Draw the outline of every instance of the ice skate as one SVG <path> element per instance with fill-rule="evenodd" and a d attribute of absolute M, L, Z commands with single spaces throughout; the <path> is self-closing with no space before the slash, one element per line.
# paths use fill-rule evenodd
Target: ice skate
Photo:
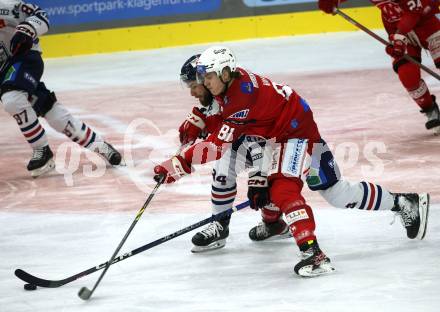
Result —
<path fill-rule="evenodd" d="M 115 166 L 121 165 L 122 159 L 122 157 L 120 153 L 110 144 L 106 142 L 103 142 L 96 146 L 95 145 L 94 151 L 96 152 L 106 159 L 110 165 Z"/>
<path fill-rule="evenodd" d="M 228 228 L 230 218 L 229 218 L 218 221 L 215 221 L 210 223 L 205 229 L 195 234 L 192 239 L 194 246 L 191 251 L 194 253 L 206 252 L 207 251 L 219 249 L 224 247 L 226 243 L 226 239 L 229 235 L 229 226 Z"/>
<path fill-rule="evenodd" d="M 302 260 L 297 264 L 295 265 L 294 269 L 295 273 L 303 277 L 313 277 L 327 274 L 331 273 L 335 270 L 331 264 L 330 260 L 321 250 L 317 242 L 313 240 L 300 246 L 301 256 Z"/>
<path fill-rule="evenodd" d="M 416 238 L 422 240 L 425 236 L 427 227 L 429 210 L 429 194 L 425 193 L 418 194 L 412 193 L 406 194 L 394 194 L 394 206 L 392 209 L 392 211 L 396 212 L 401 218 L 402 223 L 406 229 L 408 238 L 412 239 Z"/>
<path fill-rule="evenodd" d="M 420 111 L 425 114 L 428 119 L 428 120 L 425 125 L 426 129 L 431 130 L 433 131 L 435 135 L 440 135 L 440 111 L 435 99 L 435 96 L 432 96 L 433 100 L 433 104 L 431 108 L 423 110 Z"/>
<path fill-rule="evenodd" d="M 55 167 L 55 163 L 53 159 L 53 153 L 48 145 L 43 147 L 34 149 L 33 152 L 32 157 L 27 166 L 27 170 L 30 171 L 32 178 L 36 178 L 54 169 Z"/>
<path fill-rule="evenodd" d="M 291 237 L 291 234 L 289 230 L 289 227 L 281 217 L 280 219 L 275 222 L 271 223 L 267 223 L 263 221 L 256 226 L 252 228 L 249 232 L 249 238 L 254 241 L 261 241 L 273 238 L 273 239 L 277 239 Z"/>

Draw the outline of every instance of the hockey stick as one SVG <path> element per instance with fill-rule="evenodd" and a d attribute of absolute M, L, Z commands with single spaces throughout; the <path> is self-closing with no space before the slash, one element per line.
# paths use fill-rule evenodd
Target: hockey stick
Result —
<path fill-rule="evenodd" d="M 107 271 L 125 242 L 135 226 L 154 196 L 159 187 L 161 186 L 165 179 L 164 175 L 161 180 L 157 182 L 155 187 L 147 199 L 142 207 L 138 212 L 134 220 L 121 241 L 116 249 L 110 259 L 106 264 L 104 270 L 94 285 L 91 291 L 87 287 L 83 287 L 79 290 L 78 295 L 82 300 L 88 300 L 96 289 Z"/>
<path fill-rule="evenodd" d="M 334 8 L 334 13 L 339 15 L 353 25 L 362 30 L 383 44 L 387 46 L 390 44 L 389 42 L 373 32 L 369 29 L 356 21 L 352 18 L 337 8 Z M 406 60 L 417 65 L 418 66 L 423 70 L 435 78 L 439 80 L 440 80 L 440 75 L 439 75 L 426 66 L 422 64 L 410 56 L 406 54 L 402 57 Z"/>
<path fill-rule="evenodd" d="M 164 243 L 177 237 L 187 233 L 195 229 L 226 216 L 230 215 L 234 212 L 245 208 L 249 206 L 249 201 L 246 201 L 217 215 L 213 215 L 210 217 L 195 223 L 177 231 L 156 240 L 119 256 L 115 257 L 111 264 L 117 263 L 142 252 Z M 36 286 L 48 288 L 57 288 L 93 273 L 106 267 L 109 262 L 105 262 L 64 279 L 60 280 L 49 280 L 40 278 L 20 269 L 15 270 L 15 274 L 17 277 L 25 282 Z"/>

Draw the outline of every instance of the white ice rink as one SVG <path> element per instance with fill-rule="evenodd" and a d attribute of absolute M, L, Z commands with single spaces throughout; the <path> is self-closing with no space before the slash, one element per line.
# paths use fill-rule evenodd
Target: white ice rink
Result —
<path fill-rule="evenodd" d="M 432 137 L 423 127 L 424 120 L 398 83 L 381 45 L 363 33 L 343 33 L 227 43 L 235 52 L 240 63 L 256 72 L 286 80 L 294 87 L 298 85 L 305 97 L 327 105 L 317 105 L 317 119 L 326 137 L 338 147 L 345 142 L 362 142 L 361 149 L 371 141 L 383 141 L 388 150 L 381 158 L 385 164 L 383 175 L 367 176 L 358 169 L 343 165 L 345 175 L 354 180 L 369 179 L 395 191 L 429 191 L 433 196 L 427 235 L 424 241 L 408 240 L 398 218 L 392 226 L 393 213 L 330 209 L 316 194 L 306 191 L 315 213 L 318 241 L 337 269 L 334 274 L 312 279 L 299 278 L 292 271 L 298 260 L 297 248 L 292 239 L 255 243 L 248 240 L 248 230 L 260 221 L 259 213 L 246 209 L 233 215 L 227 246 L 223 249 L 203 254 L 190 254 L 192 232 L 111 266 L 91 300 L 84 302 L 76 294 L 82 286 L 92 287 L 101 271 L 92 274 L 59 288 L 24 291 L 23 282 L 14 276 L 14 270 L 20 268 L 45 279 L 62 279 L 107 261 L 125 233 L 151 187 L 151 167 L 175 149 L 174 131 L 193 103 L 186 91 L 179 86 L 178 73 L 184 60 L 207 46 L 196 46 L 150 51 L 47 60 L 44 81 L 70 109 L 93 125 L 119 148 L 124 149 L 124 134 L 132 121 L 142 116 L 156 123 L 162 135 L 147 133 L 137 134 L 134 150 L 134 167 L 108 170 L 102 178 L 83 177 L 80 171 L 73 175 L 73 185 L 66 185 L 66 180 L 59 171 L 46 178 L 31 180 L 24 168 L 29 151 L 13 121 L 5 112 L 0 112 L 0 145 L 5 147 L 0 153 L 0 312 L 194 311 L 391 312 L 438 311 L 440 304 L 440 199 L 439 137 Z M 122 249 L 122 254 L 209 216 L 210 172 L 205 168 L 200 175 L 158 192 Z M 237 204 L 245 199 L 245 178 L 241 175 Z M 433 92 L 440 96 L 440 83 L 424 75 Z M 66 140 L 49 130 L 54 147 Z M 366 165 L 365 157 L 359 157 L 359 165 Z M 380 88 L 380 98 L 375 88 Z"/>

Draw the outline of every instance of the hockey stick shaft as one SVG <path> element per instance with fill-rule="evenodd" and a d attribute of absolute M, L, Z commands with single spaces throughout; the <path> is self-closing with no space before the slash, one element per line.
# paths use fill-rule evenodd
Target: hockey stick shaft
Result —
<path fill-rule="evenodd" d="M 156 240 L 119 256 L 115 257 L 111 264 L 117 263 L 142 252 L 150 249 L 189 232 L 195 229 L 226 216 L 230 215 L 234 212 L 245 208 L 249 206 L 249 201 L 246 201 L 219 214 L 215 215 L 195 223 L 177 231 Z M 27 283 L 29 283 L 40 287 L 53 288 L 57 288 L 100 270 L 106 267 L 109 262 L 105 262 L 96 266 L 61 280 L 49 280 L 40 278 L 30 274 L 23 270 L 19 269 L 15 270 L 15 275 L 20 279 Z"/>
<path fill-rule="evenodd" d="M 84 300 L 88 300 L 93 294 L 111 265 L 125 242 L 135 226 L 143 214 L 145 210 L 148 206 L 154 196 L 156 192 L 163 183 L 165 177 L 162 178 L 156 185 L 152 192 L 150 194 L 142 207 L 138 212 L 135 218 L 116 249 L 115 250 L 110 259 L 105 266 L 104 271 L 103 271 L 91 290 L 85 287 L 81 288 L 78 294 L 79 297 Z"/>
<path fill-rule="evenodd" d="M 334 12 L 342 17 L 350 23 L 368 34 L 386 46 L 390 44 L 389 42 L 378 35 L 369 29 L 352 18 L 337 8 L 335 8 Z M 440 80 L 440 75 L 439 75 L 426 66 L 422 64 L 409 55 L 406 54 L 402 57 L 406 60 L 417 65 L 418 66 L 423 70 L 435 78 L 439 80 Z"/>

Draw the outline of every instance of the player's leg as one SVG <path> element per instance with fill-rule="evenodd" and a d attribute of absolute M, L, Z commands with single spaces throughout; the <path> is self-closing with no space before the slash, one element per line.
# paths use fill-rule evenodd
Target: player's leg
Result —
<path fill-rule="evenodd" d="M 341 178 L 338 166 L 325 141 L 320 144 L 315 144 L 313 148 L 312 159 L 311 165 L 307 179 L 307 183 L 312 191 L 318 191 L 327 202 L 333 206 L 339 208 L 354 208 L 373 211 L 382 210 L 390 210 L 399 214 L 406 229 L 408 238 L 417 238 L 421 239 L 425 236 L 429 205 L 429 194 L 403 194 L 391 193 L 387 190 L 379 185 L 369 182 L 351 182 Z"/>
<path fill-rule="evenodd" d="M 33 149 L 33 153 L 27 167 L 33 177 L 37 177 L 53 169 L 55 166 L 53 159 L 53 154 L 49 146 L 45 131 L 38 119 L 36 112 L 34 111 L 28 98 L 29 94 L 33 94 L 40 78 L 43 72 L 43 64 L 40 53 L 32 51 L 23 56 L 19 57 L 8 67 L 1 73 L 1 100 L 3 107 L 16 121 L 24 137 Z"/>
<path fill-rule="evenodd" d="M 232 208 L 236 196 L 237 190 L 236 179 L 237 175 L 236 170 L 237 152 L 230 148 L 216 163 L 213 170 L 212 190 L 211 195 L 212 211 L 213 215 L 220 213 L 228 209 Z M 224 247 L 226 243 L 226 239 L 229 235 L 229 231 L 230 215 L 217 221 L 211 223 L 203 230 L 195 234 L 192 238 L 193 247 L 192 252 L 197 253 L 218 249 Z"/>
<path fill-rule="evenodd" d="M 398 76 L 400 81 L 411 97 L 417 104 L 420 108 L 420 112 L 426 116 L 427 120 L 425 126 L 428 130 L 432 130 L 436 134 L 438 134 L 440 130 L 440 121 L 438 111 L 438 107 L 435 96 L 431 94 L 425 82 L 421 77 L 421 72 L 420 67 L 404 59 L 400 59 L 398 60 L 394 60 L 393 67 Z M 408 54 L 421 63 L 421 48 L 418 46 L 408 45 Z"/>
<path fill-rule="evenodd" d="M 302 182 L 299 178 L 290 177 L 286 177 L 281 174 L 276 174 L 271 176 L 271 198 L 274 204 L 279 207 L 285 215 L 290 230 L 301 252 L 301 260 L 295 265 L 294 270 L 296 274 L 310 277 L 330 273 L 334 270 L 329 259 L 320 248 L 315 233 L 315 225 L 314 216 L 311 208 L 305 201 L 301 194 Z"/>
<path fill-rule="evenodd" d="M 421 38 L 421 42 L 424 48 L 428 50 L 436 67 L 436 68 L 440 69 L 440 20 L 434 16 L 429 20 L 426 24 L 419 32 L 418 36 Z M 426 127 L 433 130 L 435 134 L 440 134 L 440 114 L 439 107 L 436 102 L 432 107 L 425 112 L 428 120 Z"/>
<path fill-rule="evenodd" d="M 307 140 L 301 139 L 291 139 L 286 143 L 277 144 L 274 149 L 271 166 L 270 185 L 270 195 L 272 203 L 279 208 L 284 214 L 291 233 L 295 240 L 301 252 L 302 258 L 300 262 L 294 268 L 295 273 L 304 276 L 314 276 L 329 273 L 334 270 L 330 263 L 330 259 L 323 253 L 318 244 L 315 234 L 315 223 L 313 213 L 311 207 L 307 205 L 301 193 L 303 185 L 302 177 L 308 172 L 309 154 L 311 150 Z"/>
<path fill-rule="evenodd" d="M 246 136 L 243 143 L 244 150 L 242 154 L 246 153 L 247 161 L 249 169 L 249 178 L 248 182 L 256 179 L 267 178 L 271 160 L 272 158 L 272 144 L 264 138 L 257 136 Z M 249 234 L 249 238 L 254 241 L 262 241 L 272 238 L 276 239 L 290 237 L 289 227 L 283 219 L 281 210 L 271 203 L 259 210 L 261 211 L 262 221 L 257 225 L 250 229 Z"/>
<path fill-rule="evenodd" d="M 58 101 L 54 92 L 52 92 L 45 87 L 44 83 L 40 82 L 33 98 L 33 109 L 40 114 L 39 115 L 44 117 L 52 128 L 61 133 L 64 133 L 69 139 L 83 147 L 96 152 L 101 155 L 112 165 L 119 165 L 121 162 L 121 154 L 111 145 L 104 141 L 102 137 L 85 123 L 75 117 Z"/>
<path fill-rule="evenodd" d="M 257 225 L 250 229 L 249 234 L 249 238 L 254 241 L 262 241 L 274 238 L 278 239 L 281 238 L 286 238 L 291 236 L 289 229 L 289 227 L 283 218 L 281 210 L 273 204 L 271 204 L 261 209 L 261 213 L 262 221 Z"/>

